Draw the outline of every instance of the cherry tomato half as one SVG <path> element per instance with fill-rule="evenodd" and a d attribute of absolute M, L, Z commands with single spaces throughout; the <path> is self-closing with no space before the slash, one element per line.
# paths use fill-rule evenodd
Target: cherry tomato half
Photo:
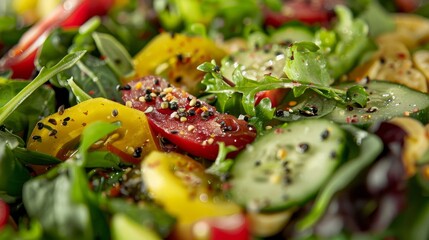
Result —
<path fill-rule="evenodd" d="M 180 89 L 172 86 L 163 78 L 152 76 L 148 76 L 128 83 L 130 87 L 123 91 L 123 99 L 127 105 L 145 112 L 153 131 L 175 144 L 181 149 L 195 156 L 213 160 L 216 158 L 219 147 L 217 142 L 224 142 L 226 146 L 232 145 L 242 150 L 246 145 L 254 140 L 256 136 L 256 130 L 245 121 L 240 120 L 233 116 L 217 112 L 215 108 Z"/>

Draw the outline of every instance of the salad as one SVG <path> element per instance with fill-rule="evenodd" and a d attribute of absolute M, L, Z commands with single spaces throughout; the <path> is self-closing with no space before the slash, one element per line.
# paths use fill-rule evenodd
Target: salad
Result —
<path fill-rule="evenodd" d="M 429 44 L 429 6 L 422 1 L 330 0 L 321 1 L 279 0 L 165 0 L 149 1 L 127 0 L 5 0 L 0 6 L 0 239 L 350 239 L 429 239 Z"/>

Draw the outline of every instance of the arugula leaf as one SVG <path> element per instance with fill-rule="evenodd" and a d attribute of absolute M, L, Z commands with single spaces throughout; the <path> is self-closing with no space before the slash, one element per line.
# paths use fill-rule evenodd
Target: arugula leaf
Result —
<path fill-rule="evenodd" d="M 82 51 L 66 55 L 65 57 L 54 66 L 50 68 L 42 68 L 39 73 L 37 77 L 35 78 L 17 94 L 10 99 L 4 106 L 0 107 L 0 124 L 3 124 L 6 119 L 11 115 L 14 110 L 37 89 L 51 78 L 63 71 L 70 68 L 78 62 L 82 58 L 85 53 L 86 52 Z"/>
<path fill-rule="evenodd" d="M 329 31 L 325 29 L 316 32 L 316 43 L 321 49 L 327 60 L 327 65 L 331 78 L 336 79 L 346 73 L 357 63 L 363 52 L 371 47 L 368 35 L 368 25 L 363 20 L 358 18 L 354 19 L 350 10 L 343 6 L 337 6 L 335 10 L 338 20 L 333 30 Z"/>
<path fill-rule="evenodd" d="M 68 85 L 69 85 L 71 90 L 75 96 L 78 103 L 91 99 L 92 97 L 90 96 L 83 90 L 74 82 L 73 78 L 71 78 L 67 80 Z"/>
<path fill-rule="evenodd" d="M 231 152 L 235 151 L 238 149 L 234 146 L 225 146 L 225 142 L 220 142 L 218 143 L 219 147 L 219 151 L 215 161 L 210 167 L 205 170 L 205 172 L 211 174 L 216 175 L 221 177 L 228 173 L 231 168 L 233 164 L 233 160 L 228 158 L 227 159 L 227 154 Z"/>
<path fill-rule="evenodd" d="M 309 84 L 311 83 L 320 85 L 324 86 L 328 86 L 333 83 L 333 78 L 332 80 L 327 69 L 327 63 L 322 54 L 318 52 L 319 48 L 318 46 L 311 42 L 298 42 L 300 43 L 295 43 L 287 49 L 286 60 L 286 64 L 284 68 L 284 71 L 287 77 L 301 83 L 305 83 Z"/>

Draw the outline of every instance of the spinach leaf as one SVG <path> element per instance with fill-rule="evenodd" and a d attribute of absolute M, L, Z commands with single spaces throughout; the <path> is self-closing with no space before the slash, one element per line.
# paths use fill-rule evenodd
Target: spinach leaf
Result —
<path fill-rule="evenodd" d="M 94 32 L 92 35 L 98 48 L 101 53 L 105 58 L 105 60 L 111 69 L 115 72 L 118 77 L 131 76 L 134 72 L 134 68 L 131 57 L 124 47 L 111 35 L 103 33 Z"/>
<path fill-rule="evenodd" d="M 0 131 L 0 192 L 8 196 L 15 197 L 20 197 L 21 195 L 23 185 L 26 181 L 30 179 L 30 174 L 21 162 L 19 162 L 13 151 L 14 148 L 18 147 L 21 143 L 20 139 L 13 135 Z"/>
<path fill-rule="evenodd" d="M 46 237 L 57 239 L 95 239 L 97 236 L 100 239 L 109 239 L 109 232 L 100 229 L 108 229 L 108 225 L 106 217 L 102 214 L 98 208 L 94 207 L 96 198 L 90 190 L 88 186 L 85 171 L 74 162 L 64 163 L 53 169 L 45 175 L 34 178 L 29 181 L 24 185 L 23 194 L 23 203 L 30 217 L 38 220 L 42 226 Z M 102 231 L 93 231 L 98 228 Z"/>

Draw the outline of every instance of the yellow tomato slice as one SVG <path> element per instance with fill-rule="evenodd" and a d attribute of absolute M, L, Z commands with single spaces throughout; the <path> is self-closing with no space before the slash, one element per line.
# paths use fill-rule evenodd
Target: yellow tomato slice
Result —
<path fill-rule="evenodd" d="M 211 61 L 213 59 L 220 64 L 220 61 L 227 53 L 219 47 L 212 41 L 208 38 L 187 36 L 183 34 L 178 34 L 162 33 L 149 42 L 146 47 L 141 50 L 134 58 L 135 69 L 138 77 L 150 75 L 158 75 L 164 77 L 172 84 L 194 94 L 198 91 L 198 85 L 203 78 L 204 73 L 196 69 L 202 63 Z"/>
<path fill-rule="evenodd" d="M 241 208 L 237 204 L 227 201 L 214 193 L 216 187 L 212 185 L 214 180 L 209 178 L 205 171 L 204 167 L 198 162 L 186 156 L 176 153 L 165 153 L 154 151 L 147 156 L 142 163 L 142 174 L 143 180 L 153 198 L 157 202 L 163 206 L 165 210 L 177 218 L 180 225 L 186 225 L 205 218 L 230 215 L 241 212 Z"/>
<path fill-rule="evenodd" d="M 151 151 L 158 149 L 151 132 L 145 114 L 142 112 L 104 98 L 95 98 L 80 103 L 72 107 L 51 115 L 38 122 L 32 133 L 28 142 L 28 149 L 48 154 L 63 160 L 67 159 L 76 149 L 82 132 L 86 125 L 96 121 L 121 122 L 121 127 L 114 132 L 94 147 L 101 149 L 112 149 L 122 152 L 121 157 L 126 158 L 134 163 L 138 162 Z"/>

